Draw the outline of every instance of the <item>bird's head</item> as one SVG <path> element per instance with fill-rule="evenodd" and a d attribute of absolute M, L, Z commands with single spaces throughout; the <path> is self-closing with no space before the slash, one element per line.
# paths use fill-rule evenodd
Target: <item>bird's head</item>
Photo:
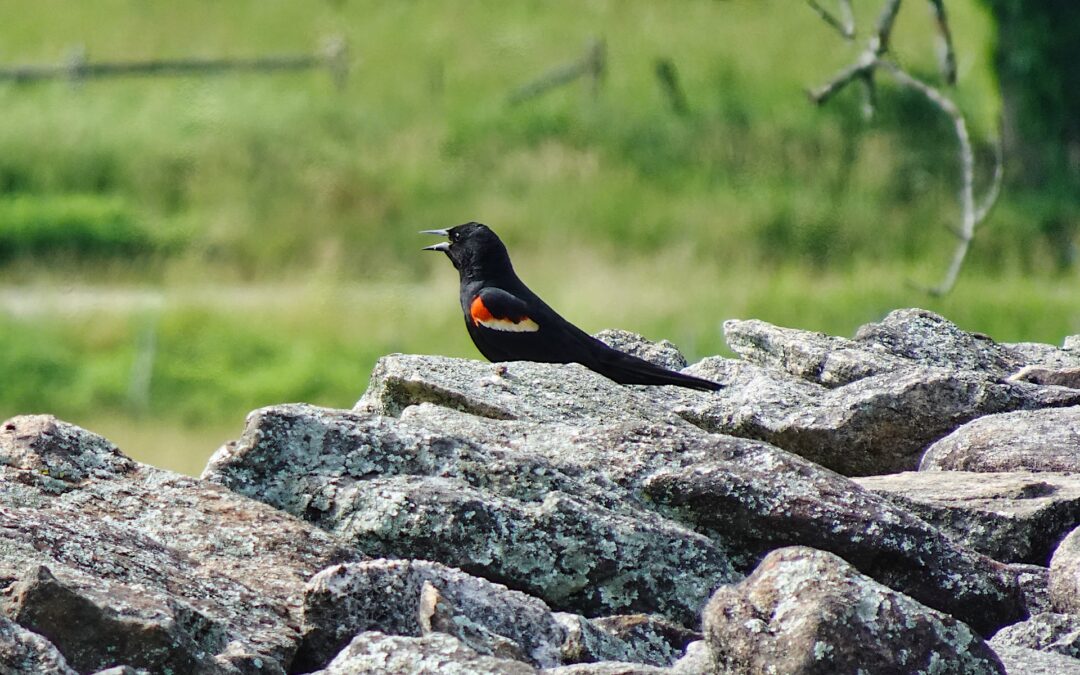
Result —
<path fill-rule="evenodd" d="M 488 279 L 496 278 L 508 272 L 512 273 L 512 268 L 507 250 L 497 235 L 486 225 L 476 222 L 470 222 L 447 229 L 422 231 L 421 234 L 430 234 L 447 237 L 447 241 L 426 247 L 422 250 L 440 251 L 446 253 L 463 278 Z"/>

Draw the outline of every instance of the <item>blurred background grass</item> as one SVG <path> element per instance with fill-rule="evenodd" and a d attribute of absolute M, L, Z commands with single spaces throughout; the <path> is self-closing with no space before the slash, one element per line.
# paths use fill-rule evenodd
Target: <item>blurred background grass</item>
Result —
<path fill-rule="evenodd" d="M 883 82 L 877 118 L 866 123 L 854 89 L 819 110 L 802 93 L 853 59 L 860 45 L 846 45 L 800 2 L 687 0 L 676 5 L 642 0 L 463 2 L 101 0 L 93 3 L 0 1 L 0 63 L 58 62 L 80 46 L 91 61 L 309 53 L 327 36 L 346 37 L 351 75 L 341 91 L 327 72 L 138 78 L 0 85 L 0 416 L 46 411 L 105 434 L 138 459 L 196 474 L 219 443 L 238 434 L 247 410 L 290 400 L 349 408 L 363 391 L 374 360 L 393 351 L 477 357 L 460 322 L 455 273 L 443 256 L 420 253 L 419 230 L 481 219 L 506 240 L 521 275 L 551 303 L 589 331 L 616 326 L 675 341 L 691 359 L 725 351 L 720 324 L 737 316 L 844 335 L 898 307 L 923 306 L 1002 341 L 1037 340 L 1055 343 L 1080 329 L 1072 231 L 1048 226 L 1043 211 L 1060 212 L 1061 195 L 1007 192 L 976 240 L 958 288 L 946 298 L 931 298 L 910 285 L 936 283 L 952 253 L 958 170 L 950 123 L 919 97 Z M 960 86 L 954 93 L 980 141 L 994 135 L 1000 107 L 992 64 L 994 23 L 976 0 L 949 2 L 959 61 Z M 554 66 L 578 58 L 594 36 L 607 42 L 607 74 L 597 97 L 575 84 L 515 107 L 505 102 L 510 91 Z M 933 81 L 936 71 L 930 15 L 917 3 L 902 12 L 894 40 L 903 65 Z M 658 57 L 674 62 L 688 100 L 688 114 L 673 112 L 653 73 Z M 869 25 L 878 2 L 855 2 L 861 25 Z"/>

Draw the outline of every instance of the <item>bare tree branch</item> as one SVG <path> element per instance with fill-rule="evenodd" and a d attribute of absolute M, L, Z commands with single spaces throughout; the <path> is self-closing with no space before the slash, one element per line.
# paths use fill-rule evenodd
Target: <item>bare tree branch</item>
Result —
<path fill-rule="evenodd" d="M 864 114 L 868 117 L 873 116 L 875 101 L 873 76 L 876 69 L 880 64 L 880 58 L 887 53 L 892 29 L 902 0 L 887 0 L 875 24 L 875 29 L 869 38 L 866 46 L 857 58 L 854 64 L 843 69 L 825 84 L 808 92 L 810 99 L 816 104 L 821 105 L 857 78 L 864 86 Z"/>
<path fill-rule="evenodd" d="M 966 120 L 958 106 L 938 89 L 913 77 L 893 62 L 883 59 L 879 63 L 900 83 L 919 92 L 952 119 L 957 140 L 961 167 L 961 189 L 960 193 L 961 223 L 959 230 L 954 232 L 959 240 L 948 268 L 940 284 L 924 290 L 933 295 L 944 295 L 954 287 L 977 227 L 989 212 L 1000 193 L 1000 188 L 1003 163 L 999 142 L 994 177 L 990 188 L 982 203 L 976 208 L 974 193 L 974 154 Z"/>
<path fill-rule="evenodd" d="M 943 78 L 948 85 L 955 85 L 957 76 L 955 55 L 950 28 L 948 22 L 943 0 L 929 0 L 939 35 L 939 62 Z"/>
<path fill-rule="evenodd" d="M 842 18 L 838 18 L 823 7 L 815 0 L 806 0 L 807 4 L 814 10 L 825 23 L 837 30 L 840 35 L 845 39 L 849 41 L 853 40 L 855 36 L 855 30 L 853 13 L 850 4 L 850 0 L 840 0 L 839 4 L 841 9 Z"/>

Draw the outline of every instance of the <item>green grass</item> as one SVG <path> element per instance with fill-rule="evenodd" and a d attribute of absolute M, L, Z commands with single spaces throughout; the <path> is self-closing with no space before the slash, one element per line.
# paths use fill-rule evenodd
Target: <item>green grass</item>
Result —
<path fill-rule="evenodd" d="M 1080 301 L 1074 299 L 1073 233 L 1059 223 L 1068 195 L 1008 195 L 977 237 L 966 271 L 952 296 L 931 300 L 907 282 L 936 283 L 951 253 L 958 169 L 949 124 L 927 103 L 883 80 L 878 118 L 864 122 L 855 90 L 817 110 L 802 91 L 824 81 L 856 55 L 799 2 L 686 0 L 676 9 L 648 0 L 457 2 L 127 0 L 0 2 L 0 62 L 56 62 L 78 44 L 92 61 L 309 52 L 327 35 L 347 37 L 353 70 L 345 90 L 337 91 L 327 73 L 101 80 L 0 87 L 0 289 L 10 296 L 0 320 L 0 416 L 44 410 L 109 433 L 141 458 L 190 472 L 257 406 L 295 400 L 348 407 L 360 396 L 375 358 L 393 351 L 475 356 L 458 316 L 454 274 L 443 257 L 419 253 L 419 230 L 477 219 L 490 223 L 506 240 L 523 275 L 546 299 L 590 331 L 617 326 L 676 341 L 693 358 L 725 351 L 719 327 L 725 318 L 750 317 L 843 335 L 897 307 L 922 305 L 1001 340 L 1059 340 L 1080 330 Z M 992 27 L 976 0 L 950 3 L 962 81 L 955 93 L 983 153 L 999 110 L 989 63 Z M 554 66 L 578 57 L 594 35 L 606 39 L 609 68 L 598 98 L 575 84 L 519 106 L 506 105 L 508 92 Z M 926 8 L 905 4 L 894 41 L 904 64 L 932 79 L 935 67 Z M 652 75 L 659 56 L 675 62 L 691 111 L 674 115 Z M 876 2 L 855 7 L 864 26 L 873 19 Z M 159 292 L 152 302 L 129 300 L 130 289 Z"/>

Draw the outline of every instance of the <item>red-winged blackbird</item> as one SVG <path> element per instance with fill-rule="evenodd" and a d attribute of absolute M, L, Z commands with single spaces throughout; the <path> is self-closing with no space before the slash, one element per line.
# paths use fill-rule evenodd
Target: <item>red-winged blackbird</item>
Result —
<path fill-rule="evenodd" d="M 721 389 L 721 384 L 669 370 L 612 348 L 565 320 L 524 285 L 515 273 L 505 246 L 494 232 L 483 224 L 471 222 L 445 230 L 428 230 L 421 233 L 445 236 L 450 240 L 423 249 L 445 252 L 460 274 L 460 300 L 469 334 L 479 351 L 489 360 L 495 362 L 519 360 L 556 363 L 579 363 L 617 382 L 625 384 L 674 385 L 709 391 Z"/>

